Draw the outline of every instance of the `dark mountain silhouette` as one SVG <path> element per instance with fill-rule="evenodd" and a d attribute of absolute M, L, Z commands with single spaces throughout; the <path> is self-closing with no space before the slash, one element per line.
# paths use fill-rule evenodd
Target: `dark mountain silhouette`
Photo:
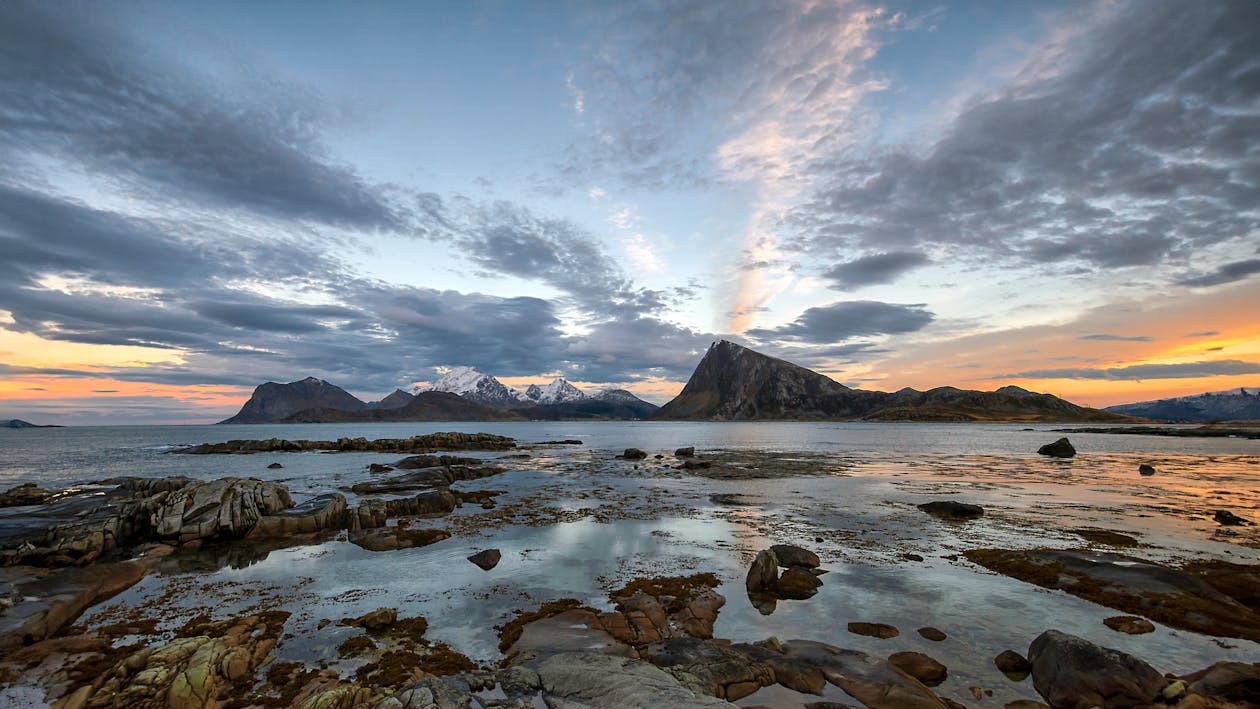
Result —
<path fill-rule="evenodd" d="M 1202 422 L 1232 420 L 1260 420 L 1260 388 L 1250 387 L 1241 387 L 1236 389 L 1106 407 L 1107 411 L 1163 421 L 1178 422 Z"/>
<path fill-rule="evenodd" d="M 653 419 L 720 420 L 796 419 L 801 420 L 981 421 L 1058 422 L 1131 422 L 1133 418 L 1076 405 L 1049 394 L 1040 394 L 1011 386 L 988 392 L 942 387 L 921 391 L 908 388 L 892 393 L 848 388 L 821 374 L 724 340 L 711 346 L 681 393 L 655 413 Z"/>
<path fill-rule="evenodd" d="M 388 408 L 377 407 L 346 410 L 323 407 L 318 407 L 296 412 L 275 422 L 277 423 L 383 422 L 428 421 L 474 421 L 523 420 L 519 412 L 497 409 L 481 405 L 449 392 L 425 391 L 414 395 L 404 406 Z"/>
<path fill-rule="evenodd" d="M 23 420 L 17 419 L 11 419 L 7 420 L 0 420 L 0 428 L 24 429 L 29 428 L 50 428 L 61 427 L 56 425 L 41 425 L 33 424 Z"/>
<path fill-rule="evenodd" d="M 661 407 L 638 398 L 628 391 L 621 389 L 605 390 L 594 396 L 555 404 L 536 406 L 515 410 L 527 418 L 537 420 L 609 419 L 647 419 Z"/>
<path fill-rule="evenodd" d="M 397 389 L 378 402 L 375 403 L 375 407 L 381 409 L 391 409 L 400 408 L 406 405 L 414 399 L 413 395 L 400 389 Z"/>
<path fill-rule="evenodd" d="M 272 423 L 302 411 L 319 408 L 344 411 L 355 411 L 367 408 L 367 404 L 340 388 L 325 381 L 312 377 L 285 384 L 270 382 L 257 386 L 250 398 L 236 415 L 219 423 L 231 424 Z"/>

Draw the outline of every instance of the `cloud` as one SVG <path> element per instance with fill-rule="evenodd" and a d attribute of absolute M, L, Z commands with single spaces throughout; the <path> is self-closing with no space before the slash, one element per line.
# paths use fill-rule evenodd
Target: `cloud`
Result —
<path fill-rule="evenodd" d="M 149 55 L 117 28 L 126 23 L 103 6 L 77 6 L 18 1 L 0 4 L 0 154 L 15 162 L 52 158 L 73 164 L 146 192 L 226 209 L 246 208 L 262 214 L 369 229 L 400 229 L 403 220 L 380 188 L 328 157 L 320 139 L 322 118 L 318 104 L 297 93 L 274 84 L 265 86 L 266 100 L 248 104 L 238 99 L 248 91 L 230 91 L 180 70 L 178 63 Z"/>
<path fill-rule="evenodd" d="M 1176 281 L 1181 285 L 1196 287 L 1208 287 L 1242 280 L 1260 272 L 1260 259 L 1247 259 L 1223 264 L 1213 271 L 1195 276 L 1188 276 Z"/>
<path fill-rule="evenodd" d="M 570 338 L 564 354 L 571 363 L 567 369 L 571 378 L 589 381 L 632 381 L 651 377 L 684 378 L 689 376 L 710 344 L 721 337 L 717 335 L 699 332 L 657 318 L 637 317 L 595 324 L 586 334 Z"/>
<path fill-rule="evenodd" d="M 1213 337 L 1221 335 L 1219 331 L 1211 330 L 1213 331 L 1205 331 L 1188 333 L 1183 336 L 1187 338 L 1194 338 Z"/>
<path fill-rule="evenodd" d="M 1132 342 L 1149 342 L 1153 339 L 1148 336 L 1126 336 L 1104 333 L 1080 336 L 1078 339 L 1088 341 Z"/>
<path fill-rule="evenodd" d="M 833 282 L 830 287 L 839 290 L 854 290 L 865 286 L 892 283 L 902 274 L 932 262 L 925 254 L 913 251 L 895 251 L 874 254 L 836 265 L 824 272 L 823 277 Z"/>
<path fill-rule="evenodd" d="M 784 216 L 785 246 L 801 253 L 844 255 L 857 250 L 911 250 L 933 246 L 955 258 L 1035 265 L 1069 263 L 1094 270 L 1171 263 L 1199 254 L 1206 245 L 1253 240 L 1260 224 L 1260 153 L 1249 147 L 1260 124 L 1255 46 L 1260 3 L 1224 1 L 1207 6 L 1168 0 L 1100 5 L 1059 34 L 1068 40 L 1048 43 L 1019 69 L 1008 83 L 989 93 L 972 96 L 932 143 L 922 146 L 879 146 L 827 163 L 827 184 Z"/>
<path fill-rule="evenodd" d="M 785 340 L 821 344 L 838 342 L 858 337 L 915 332 L 933 321 L 934 315 L 921 304 L 902 305 L 873 301 L 841 301 L 829 305 L 810 308 L 803 312 L 794 322 L 776 328 L 751 330 L 746 334 L 760 340 Z"/>
<path fill-rule="evenodd" d="M 1260 373 L 1260 363 L 1235 360 L 1218 360 L 1175 364 L 1148 364 L 1109 368 L 1084 368 L 1036 370 L 990 377 L 992 379 L 1024 378 L 1035 379 L 1081 379 L 1134 381 L 1152 379 L 1177 379 L 1255 374 Z"/>

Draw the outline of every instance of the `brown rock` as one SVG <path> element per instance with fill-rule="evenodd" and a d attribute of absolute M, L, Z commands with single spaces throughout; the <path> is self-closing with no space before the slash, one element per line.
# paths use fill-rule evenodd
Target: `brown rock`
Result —
<path fill-rule="evenodd" d="M 695 447 L 682 447 L 677 449 L 676 449 L 674 453 L 675 457 L 689 457 L 695 455 Z"/>
<path fill-rule="evenodd" d="M 493 569 L 499 562 L 501 558 L 501 552 L 497 549 L 488 549 L 476 553 L 466 558 L 471 562 L 486 571 Z"/>
<path fill-rule="evenodd" d="M 1076 456 L 1076 451 L 1067 437 L 1063 437 L 1050 444 L 1046 444 L 1039 448 L 1038 453 L 1042 455 L 1064 458 L 1070 458 Z"/>
<path fill-rule="evenodd" d="M 778 578 L 778 561 L 776 555 L 771 550 L 763 550 L 757 554 L 746 576 L 746 589 L 750 594 L 769 592 L 773 591 Z"/>
<path fill-rule="evenodd" d="M 394 624 L 397 620 L 397 610 L 393 608 L 380 608 L 355 618 L 344 618 L 338 621 L 338 626 L 362 627 L 370 631 L 381 630 Z"/>
<path fill-rule="evenodd" d="M 1054 707 L 1143 706 L 1153 703 L 1168 682 L 1159 672 L 1141 660 L 1120 651 L 1095 645 L 1081 638 L 1050 629 L 1034 640 L 1029 650 L 1034 688 Z"/>
<path fill-rule="evenodd" d="M 48 500 L 53 495 L 50 490 L 37 486 L 33 483 L 25 483 L 14 487 L 0 494 L 0 508 L 6 507 L 36 505 L 41 504 Z"/>
<path fill-rule="evenodd" d="M 779 566 L 791 567 L 796 566 L 810 568 L 819 568 L 821 559 L 814 553 L 799 546 L 784 544 L 775 544 L 770 547 L 770 551 L 775 555 Z"/>
<path fill-rule="evenodd" d="M 1013 650 L 1005 650 L 994 657 L 994 664 L 999 670 L 1013 679 L 1023 680 L 1032 670 L 1032 666 L 1028 659 Z"/>
<path fill-rule="evenodd" d="M 928 686 L 934 686 L 944 681 L 947 677 L 948 671 L 945 666 L 933 658 L 925 654 L 917 652 L 898 652 L 889 656 L 888 660 L 894 666 Z"/>
<path fill-rule="evenodd" d="M 626 448 L 621 457 L 630 460 L 639 460 L 647 458 L 647 453 L 638 448 Z"/>
<path fill-rule="evenodd" d="M 1113 630 L 1124 633 L 1133 635 L 1150 633 L 1155 631 L 1155 626 L 1149 621 L 1143 618 L 1134 616 L 1115 616 L 1107 618 L 1103 621 L 1105 625 Z"/>
<path fill-rule="evenodd" d="M 935 642 L 939 642 L 945 640 L 947 637 L 946 633 L 936 628 L 928 626 L 917 629 L 919 635 L 928 640 Z"/>
<path fill-rule="evenodd" d="M 849 622 L 847 626 L 848 631 L 855 634 L 883 639 L 888 639 L 900 636 L 899 630 L 894 626 L 882 623 L 860 622 Z"/>
<path fill-rule="evenodd" d="M 781 598 L 802 600 L 814 596 L 823 584 L 815 575 L 799 567 L 792 567 L 787 569 L 775 583 L 774 588 L 774 593 Z"/>

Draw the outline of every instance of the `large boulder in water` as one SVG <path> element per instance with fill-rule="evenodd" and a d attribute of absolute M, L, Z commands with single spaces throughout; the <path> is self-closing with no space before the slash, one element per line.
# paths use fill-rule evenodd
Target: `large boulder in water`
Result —
<path fill-rule="evenodd" d="M 343 527 L 346 521 L 347 501 L 343 495 L 336 493 L 329 493 L 314 497 L 296 506 L 259 518 L 249 536 L 254 537 L 272 537 L 312 533 L 323 530 Z"/>
<path fill-rule="evenodd" d="M 174 538 L 180 543 L 204 539 L 241 537 L 250 532 L 262 517 L 275 514 L 294 505 L 286 487 L 278 483 L 238 478 L 224 478 L 218 480 L 194 483 L 171 493 L 153 513 L 155 532 L 159 538 Z"/>
<path fill-rule="evenodd" d="M 1029 649 L 1028 658 L 1031 663 L 1034 688 L 1051 706 L 1067 709 L 1087 709 L 1091 707 L 1144 706 L 1154 703 L 1168 682 L 1163 675 L 1142 660 L 1120 651 L 1096 645 L 1082 638 L 1049 629 L 1033 641 Z"/>
<path fill-rule="evenodd" d="M 34 483 L 25 483 L 14 487 L 0 494 L 0 507 L 27 506 L 41 504 L 50 498 L 52 494 L 50 490 L 36 486 Z"/>
<path fill-rule="evenodd" d="M 984 512 L 982 506 L 954 501 L 933 501 L 917 505 L 918 509 L 929 514 L 940 518 L 952 520 L 965 520 L 977 518 L 983 516 Z"/>
<path fill-rule="evenodd" d="M 1067 437 L 1063 437 L 1052 443 L 1041 446 L 1038 450 L 1039 454 L 1048 456 L 1064 458 L 1070 458 L 1076 456 L 1076 451 Z"/>

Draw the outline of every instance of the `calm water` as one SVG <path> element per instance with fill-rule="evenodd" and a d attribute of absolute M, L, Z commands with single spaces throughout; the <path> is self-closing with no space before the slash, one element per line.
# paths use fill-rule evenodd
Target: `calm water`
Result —
<path fill-rule="evenodd" d="M 1035 448 L 1060 436 L 1049 426 L 1001 425 L 782 423 L 559 423 L 117 427 L 0 431 L 0 484 L 74 485 L 119 475 L 249 476 L 286 481 L 298 499 L 369 479 L 367 464 L 397 460 L 398 454 L 263 454 L 248 456 L 189 456 L 165 454 L 173 446 L 240 438 L 402 437 L 442 430 L 483 431 L 511 436 L 523 444 L 576 437 L 584 446 L 529 450 L 531 459 L 506 461 L 511 471 L 459 487 L 503 490 L 499 510 L 521 510 L 514 518 L 467 505 L 445 520 L 423 520 L 417 525 L 449 528 L 456 535 L 429 547 L 372 554 L 342 539 L 302 547 L 174 561 L 117 598 L 87 612 L 85 623 L 105 623 L 135 608 L 163 614 L 168 630 L 209 606 L 221 615 L 266 607 L 294 611 L 278 655 L 352 672 L 356 660 L 337 661 L 335 647 L 354 631 L 318 623 L 388 606 L 430 619 L 430 636 L 485 662 L 499 659 L 494 625 L 547 600 L 571 596 L 607 608 L 607 592 L 638 576 L 715 572 L 729 601 L 719 617 L 716 635 L 737 640 L 808 638 L 885 655 L 902 650 L 926 651 L 951 669 L 942 693 L 969 704 L 971 684 L 995 690 L 993 703 L 1036 696 L 1029 680 L 1013 684 L 994 669 L 991 658 L 1008 648 L 1023 652 L 1038 633 L 1053 627 L 1135 653 L 1164 671 L 1189 672 L 1219 659 L 1260 660 L 1260 645 L 1162 628 L 1150 635 L 1126 636 L 1107 629 L 1100 621 L 1116 612 L 1079 599 L 991 574 L 955 556 L 976 547 L 1081 546 L 1069 528 L 1096 527 L 1134 534 L 1145 544 L 1129 553 L 1172 562 L 1204 557 L 1260 562 L 1254 537 L 1223 537 L 1209 514 L 1221 506 L 1260 520 L 1260 441 L 1070 434 L 1079 456 L 1066 462 L 1035 455 Z M 835 463 L 828 474 L 771 479 L 717 480 L 692 476 L 650 459 L 638 465 L 611 459 L 629 445 L 663 454 L 688 444 L 700 452 L 742 450 L 797 452 Z M 779 541 L 816 549 L 830 573 L 816 598 L 782 602 L 772 615 L 758 614 L 743 592 L 743 575 L 753 553 Z M 942 523 L 913 508 L 922 501 L 954 498 L 983 504 L 986 517 L 964 525 Z M 854 620 L 890 622 L 903 631 L 896 639 L 879 640 L 848 634 L 845 625 Z M 502 550 L 501 565 L 487 573 L 464 560 L 471 552 L 490 547 Z M 800 707 L 800 697 L 776 690 L 745 702 Z M 947 641 L 932 644 L 913 632 L 925 624 L 947 631 Z M 1146 479 L 1135 473 L 1139 462 L 1154 462 L 1160 474 Z M 714 503 L 718 495 L 739 495 L 740 507 Z"/>

